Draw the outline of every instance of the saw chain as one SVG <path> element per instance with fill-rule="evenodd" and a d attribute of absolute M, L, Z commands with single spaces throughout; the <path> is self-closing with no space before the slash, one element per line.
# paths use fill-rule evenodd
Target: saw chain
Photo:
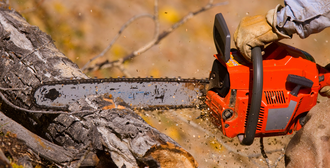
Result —
<path fill-rule="evenodd" d="M 112 99 L 121 98 L 122 100 L 133 108 L 138 109 L 165 109 L 188 108 L 195 108 L 202 104 L 204 104 L 203 99 L 205 96 L 209 82 L 209 79 L 184 79 L 180 78 L 117 78 L 95 79 L 87 79 L 69 80 L 45 82 L 33 89 L 32 95 L 35 105 L 41 108 L 64 110 L 67 110 L 70 104 L 86 98 L 91 95 L 102 95 L 106 94 L 111 96 Z"/>

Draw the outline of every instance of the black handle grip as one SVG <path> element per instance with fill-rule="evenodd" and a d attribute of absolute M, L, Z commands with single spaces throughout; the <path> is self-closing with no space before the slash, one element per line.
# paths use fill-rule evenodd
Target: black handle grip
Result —
<path fill-rule="evenodd" d="M 290 94 L 297 97 L 298 93 L 301 88 L 301 87 L 305 87 L 310 88 L 313 86 L 313 81 L 304 77 L 296 75 L 290 74 L 289 74 L 287 78 L 287 82 L 293 83 L 297 85 L 296 86 L 290 93 L 292 93 Z"/>
<path fill-rule="evenodd" d="M 245 135 L 242 141 L 243 146 L 244 145 L 250 145 L 253 143 L 257 126 L 258 122 L 261 103 L 263 87 L 263 64 L 261 52 L 261 48 L 259 47 L 256 47 L 252 48 L 252 53 L 253 73 L 253 84 L 251 102 L 251 106 L 247 120 L 247 125 L 245 129 Z"/>

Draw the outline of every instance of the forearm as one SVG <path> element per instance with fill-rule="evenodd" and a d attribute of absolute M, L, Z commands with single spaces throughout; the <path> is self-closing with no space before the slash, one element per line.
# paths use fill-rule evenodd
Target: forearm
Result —
<path fill-rule="evenodd" d="M 277 12 L 277 29 L 281 32 L 290 36 L 296 32 L 301 38 L 305 38 L 312 34 L 317 33 L 321 31 L 327 27 L 330 27 L 330 0 L 285 0 L 285 6 Z"/>

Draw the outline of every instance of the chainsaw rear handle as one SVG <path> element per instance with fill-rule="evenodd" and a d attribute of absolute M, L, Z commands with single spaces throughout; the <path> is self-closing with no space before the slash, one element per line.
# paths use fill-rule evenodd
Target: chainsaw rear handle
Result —
<path fill-rule="evenodd" d="M 252 48 L 252 53 L 253 73 L 253 85 L 251 97 L 251 107 L 248 115 L 246 128 L 245 129 L 245 135 L 241 143 L 244 145 L 250 145 L 253 143 L 255 136 L 257 126 L 258 122 L 261 103 L 263 87 L 263 64 L 261 52 L 261 48 L 259 47 L 256 47 Z"/>

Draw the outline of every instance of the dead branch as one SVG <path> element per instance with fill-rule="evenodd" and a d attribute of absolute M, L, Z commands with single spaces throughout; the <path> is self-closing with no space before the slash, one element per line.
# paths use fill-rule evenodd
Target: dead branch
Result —
<path fill-rule="evenodd" d="M 281 159 L 284 157 L 284 153 L 282 153 L 275 162 L 274 164 L 274 168 L 276 168 Z M 281 151 L 284 152 L 284 151 L 285 150 Z"/>
<path fill-rule="evenodd" d="M 0 119 L 1 131 L 5 133 L 8 132 L 15 133 L 18 139 L 23 140 L 27 145 L 29 147 L 36 153 L 38 153 L 42 156 L 60 165 L 72 159 L 73 155 L 73 151 L 67 150 L 60 146 L 54 144 L 42 138 L 31 132 L 22 126 L 5 115 L 1 112 L 0 113 Z M 60 152 L 61 154 L 62 155 L 56 157 Z"/>
<path fill-rule="evenodd" d="M 98 58 L 103 56 L 106 52 L 110 50 L 110 49 L 116 41 L 120 36 L 124 29 L 128 27 L 132 22 L 140 18 L 144 17 L 148 17 L 152 18 L 155 24 L 155 29 L 154 38 L 149 43 L 142 47 L 141 47 L 140 51 L 138 50 L 137 52 L 142 52 L 145 50 L 149 49 L 152 45 L 157 39 L 159 32 L 159 23 L 158 4 L 158 0 L 155 0 L 154 3 L 154 15 L 146 14 L 137 15 L 133 17 L 123 25 L 115 37 L 105 49 L 98 55 L 89 60 L 83 67 L 82 70 L 84 71 L 88 66 L 91 62 Z M 122 64 L 120 64 L 116 66 L 120 66 Z"/>
<path fill-rule="evenodd" d="M 92 58 L 83 66 L 82 70 L 85 70 L 91 62 L 98 58 L 103 57 L 106 52 L 110 50 L 110 49 L 120 36 L 125 29 L 134 21 L 141 18 L 147 17 L 154 18 L 154 16 L 149 14 L 139 14 L 141 15 L 137 15 L 128 20 L 120 29 L 117 34 L 107 47 L 98 55 Z"/>
<path fill-rule="evenodd" d="M 213 4 L 213 0 L 210 0 L 209 3 L 198 10 L 194 12 L 191 12 L 185 16 L 179 21 L 174 24 L 167 30 L 159 34 L 157 38 L 155 38 L 148 43 L 144 46 L 134 51 L 120 59 L 114 61 L 106 60 L 100 63 L 95 64 L 95 65 L 90 67 L 86 64 L 83 69 L 86 72 L 90 72 L 101 69 L 106 68 L 110 68 L 116 66 L 118 66 L 131 59 L 145 52 L 152 47 L 157 44 L 171 33 L 176 29 L 185 23 L 190 19 L 196 15 L 217 6 L 225 5 L 229 2 L 225 2 L 217 3 Z M 154 20 L 155 24 L 158 25 L 157 20 Z M 157 31 L 157 26 L 156 27 L 156 33 Z M 88 64 L 90 63 L 89 61 Z"/>

